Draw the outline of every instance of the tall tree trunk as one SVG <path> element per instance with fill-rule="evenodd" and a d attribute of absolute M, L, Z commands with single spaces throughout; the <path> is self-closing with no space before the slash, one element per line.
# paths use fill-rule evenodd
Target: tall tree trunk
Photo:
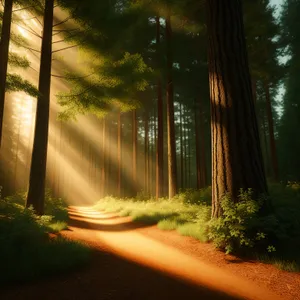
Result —
<path fill-rule="evenodd" d="M 222 213 L 220 202 L 223 196 L 228 192 L 234 201 L 238 201 L 239 188 L 245 189 L 252 188 L 254 198 L 263 193 L 267 193 L 267 187 L 261 150 L 255 110 L 251 89 L 251 85 L 244 31 L 242 7 L 242 1 L 207 0 L 208 7 L 209 67 L 209 74 L 211 102 L 212 150 L 212 217 L 219 217 Z"/>
<path fill-rule="evenodd" d="M 175 196 L 177 192 L 177 177 L 176 154 L 175 136 L 174 113 L 173 85 L 172 72 L 173 65 L 172 50 L 172 31 L 171 24 L 170 11 L 166 19 L 166 33 L 167 55 L 167 118 L 168 140 L 168 167 L 169 189 L 169 199 Z"/>
<path fill-rule="evenodd" d="M 121 197 L 121 192 L 122 168 L 122 147 L 121 143 L 122 139 L 122 133 L 121 112 L 119 112 L 118 115 L 118 187 L 117 189 L 118 193 L 118 197 Z"/>
<path fill-rule="evenodd" d="M 48 142 L 49 111 L 50 103 L 51 68 L 52 54 L 52 40 L 54 0 L 46 0 L 45 5 L 44 22 L 42 43 L 40 72 L 39 81 L 39 96 L 37 102 L 36 120 L 34 142 L 32 156 L 30 176 L 29 185 L 29 189 L 27 198 L 26 207 L 32 205 L 37 214 L 41 215 L 44 211 L 45 182 L 46 166 Z"/>
<path fill-rule="evenodd" d="M 197 189 L 200 189 L 201 187 L 201 165 L 200 161 L 201 159 L 200 146 L 200 142 L 199 123 L 199 115 L 196 113 L 198 112 L 196 99 L 195 97 L 194 104 L 194 110 L 195 128 L 195 141 L 196 159 L 196 185 Z"/>
<path fill-rule="evenodd" d="M 3 126 L 4 107 L 5 99 L 5 92 L 7 72 L 8 65 L 9 47 L 11 27 L 12 15 L 13 4 L 13 0 L 5 0 L 4 5 L 3 17 L 2 22 L 2 28 L 0 46 L 0 148 L 1 146 Z"/>
<path fill-rule="evenodd" d="M 137 192 L 137 112 L 135 109 L 132 113 L 132 165 L 132 176 L 133 184 L 132 182 L 133 190 L 133 196 L 136 196 Z"/>
<path fill-rule="evenodd" d="M 157 83 L 157 133 L 156 156 L 156 197 L 157 199 L 163 196 L 164 182 L 164 158 L 163 143 L 164 139 L 163 116 L 163 107 L 162 88 L 161 77 L 159 76 Z M 160 62 L 160 53 L 159 49 L 160 41 L 160 18 L 156 16 L 156 38 L 157 50 L 156 48 L 157 54 L 157 62 L 160 68 L 159 60 Z"/>
<path fill-rule="evenodd" d="M 269 132 L 269 136 L 270 148 L 272 163 L 272 169 L 273 179 L 276 181 L 280 180 L 279 179 L 278 164 L 276 146 L 274 131 L 273 117 L 271 101 L 269 86 L 268 82 L 265 79 L 264 84 L 265 93 L 266 101 L 266 108 L 268 124 Z"/>

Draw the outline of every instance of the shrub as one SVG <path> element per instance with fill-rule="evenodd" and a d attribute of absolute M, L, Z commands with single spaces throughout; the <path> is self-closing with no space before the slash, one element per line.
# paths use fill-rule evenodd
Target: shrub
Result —
<path fill-rule="evenodd" d="M 216 247 L 223 249 L 228 253 L 239 250 L 244 247 L 254 247 L 255 243 L 265 238 L 266 236 L 264 232 L 260 232 L 258 228 L 258 214 L 260 207 L 260 203 L 251 199 L 252 194 L 252 190 L 245 191 L 241 190 L 239 196 L 240 200 L 238 203 L 234 203 L 228 194 L 224 196 L 221 202 L 221 207 L 223 211 L 223 216 L 218 218 L 211 219 L 208 223 L 208 235 L 211 241 L 212 240 Z"/>
<path fill-rule="evenodd" d="M 18 282 L 30 280 L 38 277 L 42 275 L 48 275 L 68 270 L 85 264 L 89 255 L 89 251 L 88 247 L 78 243 L 70 241 L 61 237 L 55 238 L 50 238 L 49 233 L 56 232 L 66 228 L 67 224 L 65 222 L 55 221 L 54 217 L 45 215 L 40 217 L 34 214 L 33 208 L 26 209 L 23 205 L 11 202 L 15 197 L 11 197 L 4 199 L 0 199 L 0 264 L 1 268 L 0 277 L 0 284 L 5 284 L 9 282 Z"/>

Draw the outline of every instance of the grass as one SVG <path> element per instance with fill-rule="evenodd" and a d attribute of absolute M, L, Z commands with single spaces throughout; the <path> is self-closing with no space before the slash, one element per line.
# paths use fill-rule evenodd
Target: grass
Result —
<path fill-rule="evenodd" d="M 67 228 L 67 211 L 66 206 L 61 199 L 56 200 L 50 197 L 46 197 L 46 210 L 49 215 L 39 217 L 35 215 L 33 209 L 24 209 L 24 199 L 21 193 L 4 199 L 0 199 L 0 264 L 1 268 L 0 277 L 0 285 L 12 283 L 19 283 L 33 280 L 56 274 L 67 272 L 85 265 L 89 261 L 90 249 L 84 244 L 67 239 L 59 235 L 50 237 L 50 233 L 58 233 L 62 230 Z"/>
<path fill-rule="evenodd" d="M 270 257 L 269 255 L 257 255 L 257 260 L 258 260 L 267 264 L 271 264 L 278 268 L 278 269 L 289 272 L 300 272 L 300 263 L 296 261 L 287 260 L 274 257 Z"/>
<path fill-rule="evenodd" d="M 211 210 L 211 187 L 199 191 L 189 190 L 180 193 L 172 199 L 161 198 L 157 200 L 149 197 L 142 193 L 135 198 L 120 199 L 112 197 L 101 199 L 95 206 L 96 210 L 116 213 L 120 216 L 131 216 L 133 221 L 151 225 L 157 224 L 158 228 L 162 230 L 176 230 L 180 235 L 192 237 L 202 242 L 214 242 L 215 246 L 233 241 L 230 245 L 238 245 L 238 247 L 248 247 L 248 250 L 239 252 L 247 254 L 256 255 L 260 261 L 270 263 L 280 269 L 292 272 L 300 272 L 300 257 L 298 252 L 300 241 L 300 184 L 291 183 L 287 185 L 277 184 L 270 184 L 269 187 L 273 210 L 270 214 L 261 218 L 252 218 L 248 211 L 254 209 L 247 192 L 240 195 L 247 202 L 235 207 L 231 205 L 227 208 L 229 215 L 221 222 L 210 222 Z M 249 243 L 245 238 L 248 229 L 238 223 L 249 213 L 249 219 L 256 222 L 250 224 Z M 256 241 L 256 234 L 261 232 L 260 228 L 265 234 L 264 240 Z M 268 253 L 269 246 L 274 247 L 275 252 Z M 235 249 L 231 249 L 236 254 L 240 253 Z M 214 234 L 212 235 L 210 230 L 214 230 Z"/>
<path fill-rule="evenodd" d="M 200 241 L 201 242 L 208 242 L 208 237 L 206 231 L 205 233 L 205 228 L 201 227 L 196 223 L 187 223 L 177 227 L 177 230 L 181 235 L 186 236 L 192 237 Z"/>

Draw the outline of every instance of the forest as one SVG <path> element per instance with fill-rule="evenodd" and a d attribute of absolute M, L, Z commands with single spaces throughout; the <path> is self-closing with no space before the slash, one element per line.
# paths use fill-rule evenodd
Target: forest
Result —
<path fill-rule="evenodd" d="M 0 299 L 40 299 L 39 294 L 51 289 L 44 299 L 177 299 L 300 299 L 300 136 L 297 132 L 300 125 L 300 86 L 298 81 L 300 72 L 300 0 L 35 0 L 2 0 L 0 9 Z M 140 286 L 136 286 L 137 278 L 145 278 Z"/>

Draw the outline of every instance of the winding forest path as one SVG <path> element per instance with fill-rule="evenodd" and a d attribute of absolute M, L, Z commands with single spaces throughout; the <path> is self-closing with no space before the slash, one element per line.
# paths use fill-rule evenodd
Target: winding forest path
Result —
<path fill-rule="evenodd" d="M 113 214 L 99 213 L 88 207 L 70 207 L 70 230 L 63 233 L 68 238 L 85 241 L 94 248 L 92 262 L 88 267 L 68 275 L 63 275 L 37 283 L 33 283 L 9 291 L 0 299 L 28 299 L 32 300 L 39 299 L 68 299 L 131 300 L 135 299 L 140 300 L 211 299 L 259 299 L 264 300 L 291 299 L 299 299 L 300 281 L 300 275 L 280 271 L 271 266 L 261 264 L 254 262 L 243 262 L 232 256 L 226 256 L 222 253 L 217 251 L 210 245 L 200 243 L 190 238 L 180 236 L 175 232 L 164 232 L 159 230 L 154 226 L 147 227 L 136 223 L 132 223 L 129 217 L 120 218 Z"/>

